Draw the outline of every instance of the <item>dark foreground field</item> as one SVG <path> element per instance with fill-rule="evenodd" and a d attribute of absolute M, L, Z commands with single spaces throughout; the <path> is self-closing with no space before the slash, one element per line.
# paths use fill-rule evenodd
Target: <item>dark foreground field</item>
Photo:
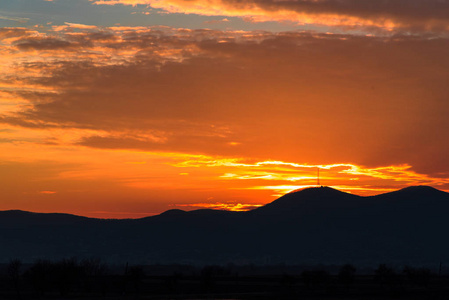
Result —
<path fill-rule="evenodd" d="M 382 264 L 374 270 L 358 270 L 350 265 L 312 268 L 280 266 L 263 267 L 251 266 L 216 266 L 196 267 L 185 265 L 157 266 L 107 266 L 96 260 L 87 260 L 79 262 L 73 259 L 55 262 L 40 261 L 25 266 L 18 261 L 12 261 L 8 264 L 0 266 L 0 299 L 449 299 L 449 276 L 423 268 L 397 267 L 393 268 Z"/>

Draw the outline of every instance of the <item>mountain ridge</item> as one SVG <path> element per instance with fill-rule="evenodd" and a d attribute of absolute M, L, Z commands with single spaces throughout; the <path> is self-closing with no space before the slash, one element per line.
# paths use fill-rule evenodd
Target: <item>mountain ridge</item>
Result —
<path fill-rule="evenodd" d="M 287 193 L 273 201 L 262 206 L 245 212 L 240 212 L 228 211 L 234 213 L 242 213 L 260 210 L 265 207 L 281 202 L 286 199 L 297 198 L 293 201 L 303 200 L 301 198 L 309 197 L 307 200 L 316 200 L 317 197 L 328 198 L 333 197 L 339 199 L 338 195 L 360 200 L 365 199 L 375 199 L 381 196 L 404 195 L 417 194 L 430 193 L 449 196 L 449 193 L 430 186 L 422 185 L 417 185 L 415 186 L 409 186 L 395 191 L 383 193 L 375 195 L 366 196 L 362 196 L 339 190 L 328 186 L 308 187 Z M 196 209 L 192 210 L 170 209 L 159 214 L 151 216 L 147 216 L 133 219 L 127 218 L 120 219 L 116 218 L 97 218 L 67 213 L 53 212 L 35 212 L 18 209 L 10 209 L 8 210 L 0 210 L 0 214 L 8 213 L 9 214 L 24 215 L 28 214 L 54 216 L 73 216 L 87 219 L 102 220 L 134 220 L 145 219 L 160 216 L 169 216 L 182 215 L 185 213 L 189 213 L 214 212 L 212 213 L 227 211 L 222 209 Z M 300 198 L 295 196 L 300 195 Z"/>
<path fill-rule="evenodd" d="M 424 264 L 433 262 L 436 258 L 449 261 L 449 242 L 442 238 L 449 227 L 449 194 L 432 188 L 420 187 L 365 197 L 343 192 L 327 187 L 316 187 L 289 193 L 262 207 L 246 212 L 238 212 L 204 209 L 190 211 L 170 210 L 158 215 L 136 219 L 97 219 L 65 214 L 43 214 L 13 210 L 0 212 L 0 259 L 19 258 L 29 262 L 39 259 L 57 259 L 67 257 L 100 257 L 111 263 L 204 263 L 223 264 L 231 262 L 264 264 L 271 263 L 335 263 L 348 262 L 370 265 L 387 262 Z"/>

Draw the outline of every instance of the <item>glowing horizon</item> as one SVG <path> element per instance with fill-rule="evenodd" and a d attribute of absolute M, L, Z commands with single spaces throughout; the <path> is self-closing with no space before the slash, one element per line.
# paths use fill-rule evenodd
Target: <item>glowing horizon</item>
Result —
<path fill-rule="evenodd" d="M 276 200 L 277 198 L 293 192 L 298 192 L 305 189 L 323 187 L 323 186 L 311 185 L 295 186 L 292 185 L 288 186 L 255 186 L 248 189 L 263 189 L 286 193 L 282 194 L 274 194 L 275 198 L 271 201 L 259 204 L 253 203 L 249 204 L 237 203 L 235 201 L 221 202 L 213 202 L 174 204 L 169 204 L 167 210 L 156 212 L 138 212 L 116 211 L 90 211 L 78 212 L 80 211 L 64 212 L 67 213 L 91 218 L 106 219 L 138 219 L 158 215 L 168 210 L 174 209 L 178 209 L 186 211 L 201 209 L 206 209 L 221 210 L 237 212 L 244 212 L 261 207 Z M 348 186 L 324 186 L 349 193 L 361 196 L 373 196 L 395 191 L 399 189 L 389 188 L 367 188 Z M 34 213 L 62 213 L 55 211 L 49 210 L 47 211 L 30 211 Z M 57 192 L 51 191 L 41 191 L 42 194 L 54 194 Z M 353 193 L 353 191 L 361 192 L 363 193 Z M 8 210 L 15 210 L 13 209 L 5 209 Z"/>

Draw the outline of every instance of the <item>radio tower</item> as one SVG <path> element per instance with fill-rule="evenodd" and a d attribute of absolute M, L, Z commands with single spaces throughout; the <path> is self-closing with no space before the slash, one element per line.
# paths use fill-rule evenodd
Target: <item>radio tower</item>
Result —
<path fill-rule="evenodd" d="M 321 168 L 317 167 L 317 184 L 318 188 L 320 186 L 319 173 L 320 169 Z"/>

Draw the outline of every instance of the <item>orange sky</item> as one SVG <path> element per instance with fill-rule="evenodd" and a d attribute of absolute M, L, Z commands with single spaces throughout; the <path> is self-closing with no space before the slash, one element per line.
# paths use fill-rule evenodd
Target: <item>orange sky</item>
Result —
<path fill-rule="evenodd" d="M 350 2 L 352 9 L 339 7 L 337 1 L 323 1 L 320 7 L 304 1 L 304 6 L 266 1 L 242 7 L 230 1 L 143 1 L 79 1 L 88 7 L 102 9 L 115 3 L 114 9 L 155 9 L 177 17 L 181 11 L 196 18 L 220 16 L 215 22 L 208 19 L 203 28 L 180 26 L 82 24 L 71 19 L 61 23 L 45 22 L 33 25 L 24 16 L 15 16 L 14 26 L 0 27 L 0 197 L 0 210 L 19 209 L 42 212 L 64 212 L 97 217 L 133 218 L 156 214 L 172 208 L 193 209 L 204 207 L 244 210 L 262 205 L 289 191 L 316 184 L 316 172 L 320 167 L 321 183 L 360 195 L 379 194 L 411 185 L 424 184 L 449 191 L 449 130 L 449 60 L 448 17 L 418 0 L 416 5 L 421 11 L 406 7 L 384 7 L 386 11 L 370 11 L 370 6 Z M 292 22 L 305 28 L 286 31 L 230 29 L 208 29 L 209 24 L 227 23 L 236 27 L 241 21 L 231 18 L 241 18 L 244 22 L 266 24 Z M 44 5 L 63 5 L 57 0 Z M 308 25 L 327 30 L 309 30 Z M 7 20 L 0 10 L 0 20 Z"/>

